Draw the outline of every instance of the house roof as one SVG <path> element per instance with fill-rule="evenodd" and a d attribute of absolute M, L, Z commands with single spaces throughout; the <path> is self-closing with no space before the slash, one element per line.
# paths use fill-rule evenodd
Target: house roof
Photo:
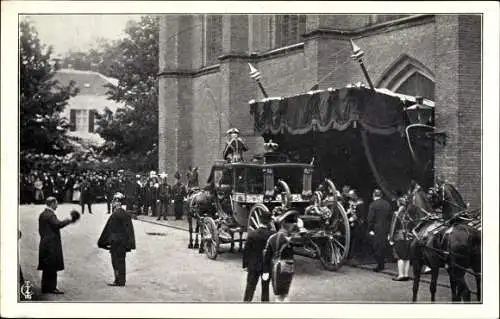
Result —
<path fill-rule="evenodd" d="M 79 89 L 79 94 L 86 95 L 98 95 L 105 96 L 108 90 L 109 89 L 105 86 L 110 84 L 114 86 L 118 86 L 118 79 L 107 77 L 98 72 L 90 71 L 85 71 L 70 69 L 61 69 L 56 72 L 54 76 L 54 80 L 57 80 L 61 84 L 65 86 L 69 85 L 70 81 L 74 81 Z"/>

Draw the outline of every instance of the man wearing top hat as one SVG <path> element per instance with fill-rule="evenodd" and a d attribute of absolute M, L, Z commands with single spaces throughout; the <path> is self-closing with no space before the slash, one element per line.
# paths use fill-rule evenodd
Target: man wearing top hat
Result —
<path fill-rule="evenodd" d="M 131 215 L 125 211 L 124 207 L 122 206 L 124 201 L 124 195 L 120 193 L 115 193 L 113 200 L 113 211 L 106 224 L 97 243 L 99 248 L 105 249 L 110 251 L 113 269 L 115 278 L 114 282 L 107 285 L 112 286 L 125 286 L 126 280 L 126 253 L 136 248 L 135 243 L 135 235 Z"/>
<path fill-rule="evenodd" d="M 372 271 L 379 272 L 385 268 L 384 259 L 387 246 L 387 236 L 389 232 L 391 219 L 392 219 L 392 207 L 383 197 L 382 191 L 376 188 L 373 193 L 373 201 L 369 206 L 369 210 L 367 219 L 369 235 L 373 238 L 374 257 L 377 265 Z"/>
<path fill-rule="evenodd" d="M 260 277 L 261 287 L 261 302 L 269 302 L 269 274 L 265 280 L 262 276 L 264 272 L 264 265 L 263 254 L 268 238 L 275 233 L 271 224 L 272 217 L 270 212 L 266 211 L 260 217 L 261 223 L 258 228 L 249 232 L 245 244 L 243 254 L 243 268 L 248 272 L 244 297 L 244 301 L 248 302 L 252 301 L 256 286 Z"/>
<path fill-rule="evenodd" d="M 227 143 L 223 152 L 223 158 L 230 162 L 238 162 L 243 160 L 242 156 L 244 152 L 248 150 L 248 148 L 243 141 L 239 136 L 240 132 L 237 128 L 232 128 L 225 133 L 228 134 L 228 139 Z"/>
<path fill-rule="evenodd" d="M 175 175 L 176 182 L 172 187 L 172 194 L 174 206 L 175 219 L 178 220 L 182 219 L 184 208 L 184 198 L 187 194 L 186 188 L 185 187 L 182 183 L 180 179 L 181 177 L 179 172 L 176 172 Z"/>

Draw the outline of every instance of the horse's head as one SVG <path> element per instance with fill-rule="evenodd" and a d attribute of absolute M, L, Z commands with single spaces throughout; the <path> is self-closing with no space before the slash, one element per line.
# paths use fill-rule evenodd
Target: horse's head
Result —
<path fill-rule="evenodd" d="M 434 197 L 438 207 L 441 207 L 444 216 L 453 216 L 466 210 L 467 209 L 467 205 L 458 191 L 452 184 L 444 182 L 438 182 L 433 189 Z"/>

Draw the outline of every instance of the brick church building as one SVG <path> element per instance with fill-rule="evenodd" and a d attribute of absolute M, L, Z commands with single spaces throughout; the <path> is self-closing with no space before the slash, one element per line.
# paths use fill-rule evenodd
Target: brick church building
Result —
<path fill-rule="evenodd" d="M 317 83 L 320 89 L 344 87 L 349 84 L 366 81 L 358 63 L 350 58 L 352 52 L 349 40 L 353 39 L 365 53 L 364 62 L 375 87 L 415 96 L 419 95 L 435 103 L 435 127 L 446 134 L 445 143 L 434 143 L 434 174 L 454 183 L 473 208 L 479 206 L 481 201 L 481 77 L 482 20 L 480 15 L 165 15 L 160 18 L 159 129 L 159 170 L 167 172 L 172 177 L 177 170 L 183 173 L 183 180 L 189 166 L 199 166 L 201 184 L 206 179 L 213 161 L 220 158 L 225 144 L 225 133 L 231 127 L 239 128 L 252 153 L 260 151 L 263 138 L 254 130 L 253 119 L 249 111 L 249 100 L 264 98 L 255 81 L 250 78 L 248 63 L 252 63 L 261 73 L 263 84 L 270 96 L 290 96 L 308 91 Z"/>

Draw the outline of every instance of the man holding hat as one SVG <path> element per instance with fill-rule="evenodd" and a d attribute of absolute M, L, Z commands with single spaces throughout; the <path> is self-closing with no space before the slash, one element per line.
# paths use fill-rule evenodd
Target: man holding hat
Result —
<path fill-rule="evenodd" d="M 39 217 L 39 232 L 40 236 L 39 251 L 39 261 L 37 269 L 42 271 L 41 289 L 42 293 L 62 294 L 63 292 L 57 289 L 57 272 L 64 269 L 64 264 L 62 247 L 60 229 L 71 223 L 75 222 L 79 219 L 80 215 L 77 211 L 71 211 L 71 217 L 60 221 L 55 214 L 58 204 L 56 197 L 48 197 L 46 200 L 46 207 Z"/>
<path fill-rule="evenodd" d="M 110 251 L 112 264 L 114 272 L 115 278 L 114 282 L 107 285 L 111 286 L 125 286 L 126 280 L 126 253 L 136 248 L 134 230 L 131 215 L 125 211 L 122 205 L 124 201 L 124 196 L 120 193 L 115 193 L 113 200 L 113 212 L 110 216 L 104 228 L 98 241 L 98 247 Z"/>
<path fill-rule="evenodd" d="M 263 254 L 268 238 L 276 232 L 272 229 L 271 222 L 272 218 L 270 212 L 264 212 L 260 217 L 261 223 L 258 228 L 248 233 L 243 253 L 243 268 L 248 272 L 244 297 L 244 301 L 248 302 L 252 301 L 256 286 L 260 278 L 262 292 L 261 293 L 261 302 L 269 302 L 269 273 L 266 279 L 262 278 L 264 267 Z"/>
<path fill-rule="evenodd" d="M 295 269 L 294 251 L 291 242 L 291 235 L 293 231 L 297 226 L 299 212 L 295 210 L 290 210 L 277 218 L 276 220 L 281 226 L 278 232 L 270 236 L 267 241 L 264 251 L 264 258 L 262 279 L 266 280 L 271 272 L 273 291 L 276 297 L 276 301 L 281 302 L 288 301 L 289 292 Z"/>
<path fill-rule="evenodd" d="M 373 201 L 369 206 L 369 210 L 367 219 L 369 234 L 373 239 L 374 257 L 377 265 L 372 271 L 379 272 L 385 268 L 384 261 L 385 253 L 387 245 L 387 236 L 389 232 L 390 224 L 392 216 L 392 210 L 391 206 L 383 197 L 382 191 L 376 188 L 373 193 Z"/>

